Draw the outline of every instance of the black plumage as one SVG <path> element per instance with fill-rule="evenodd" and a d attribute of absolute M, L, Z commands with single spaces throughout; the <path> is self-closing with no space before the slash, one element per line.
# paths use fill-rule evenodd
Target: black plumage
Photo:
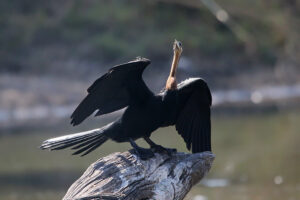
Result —
<path fill-rule="evenodd" d="M 71 147 L 77 150 L 74 154 L 81 154 L 85 155 L 95 149 L 109 139 L 119 142 L 132 142 L 139 138 L 144 138 L 152 147 L 156 145 L 149 138 L 152 132 L 160 127 L 170 126 L 175 125 L 176 129 L 185 141 L 187 148 L 193 152 L 211 151 L 211 133 L 210 108 L 212 100 L 210 91 L 205 81 L 200 78 L 191 78 L 184 81 L 177 85 L 177 89 L 167 89 L 156 95 L 147 87 L 142 78 L 142 74 L 145 68 L 150 64 L 150 60 L 143 58 L 139 58 L 133 61 L 113 67 L 105 74 L 94 82 L 88 89 L 88 94 L 72 114 L 71 118 L 71 122 L 74 126 L 79 124 L 92 114 L 96 112 L 96 116 L 102 115 L 108 113 L 127 107 L 121 117 L 117 120 L 99 129 L 76 134 L 69 135 L 47 140 L 42 144 L 41 148 L 55 150 Z M 142 148 L 138 149 L 142 155 Z"/>

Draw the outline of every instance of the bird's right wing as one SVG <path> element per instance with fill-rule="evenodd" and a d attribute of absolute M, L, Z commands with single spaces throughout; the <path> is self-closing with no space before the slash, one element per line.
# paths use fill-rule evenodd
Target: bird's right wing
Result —
<path fill-rule="evenodd" d="M 71 116 L 71 124 L 76 125 L 80 124 L 81 122 L 97 110 L 96 116 L 101 115 L 115 111 L 123 108 L 129 105 L 133 101 L 138 101 L 140 97 L 145 98 L 152 93 L 145 84 L 142 78 L 142 74 L 145 68 L 150 64 L 150 60 L 143 58 L 137 58 L 136 60 L 120 65 L 116 66 L 112 68 L 105 74 L 94 82 L 88 89 L 88 94 L 75 110 Z"/>

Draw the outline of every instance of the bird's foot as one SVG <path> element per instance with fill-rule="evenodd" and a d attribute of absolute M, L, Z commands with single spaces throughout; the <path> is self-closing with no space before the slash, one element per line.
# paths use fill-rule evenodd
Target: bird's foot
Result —
<path fill-rule="evenodd" d="M 152 146 L 151 149 L 153 149 L 154 152 L 161 153 L 165 153 L 169 155 L 170 156 L 174 153 L 178 152 L 177 151 L 177 149 L 167 148 L 164 147 L 160 145 L 154 145 L 156 146 Z"/>
<path fill-rule="evenodd" d="M 151 158 L 155 156 L 152 150 L 151 149 L 147 149 L 139 147 L 140 148 L 134 148 L 135 153 L 139 156 L 141 160 L 146 160 Z"/>

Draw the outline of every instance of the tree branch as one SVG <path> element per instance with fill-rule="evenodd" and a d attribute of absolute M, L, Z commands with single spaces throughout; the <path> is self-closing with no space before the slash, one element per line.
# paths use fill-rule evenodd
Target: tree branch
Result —
<path fill-rule="evenodd" d="M 170 156 L 163 153 L 155 153 L 155 157 L 147 160 L 142 160 L 134 154 L 133 150 L 121 153 L 115 153 L 100 159 L 88 167 L 82 176 L 76 181 L 71 186 L 63 199 L 65 200 L 76 199 L 80 200 L 101 199 L 114 200 L 118 199 L 123 200 L 153 199 L 176 200 L 182 200 L 194 184 L 199 182 L 209 170 L 214 159 L 214 155 L 210 152 L 206 152 L 194 154 L 180 153 L 174 153 Z"/>

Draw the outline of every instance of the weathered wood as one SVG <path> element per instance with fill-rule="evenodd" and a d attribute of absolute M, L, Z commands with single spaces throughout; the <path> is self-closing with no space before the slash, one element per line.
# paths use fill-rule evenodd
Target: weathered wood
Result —
<path fill-rule="evenodd" d="M 141 160 L 131 151 L 121 153 L 115 153 L 100 159 L 88 167 L 82 176 L 76 181 L 71 186 L 63 199 L 68 200 L 81 199 L 79 200 L 103 199 L 139 200 L 145 199 L 166 200 L 182 200 L 194 184 L 200 181 L 209 170 L 214 159 L 214 155 L 210 152 L 206 152 L 194 154 L 180 153 L 173 153 L 171 157 L 163 153 L 155 153 L 155 157 L 148 160 Z"/>

